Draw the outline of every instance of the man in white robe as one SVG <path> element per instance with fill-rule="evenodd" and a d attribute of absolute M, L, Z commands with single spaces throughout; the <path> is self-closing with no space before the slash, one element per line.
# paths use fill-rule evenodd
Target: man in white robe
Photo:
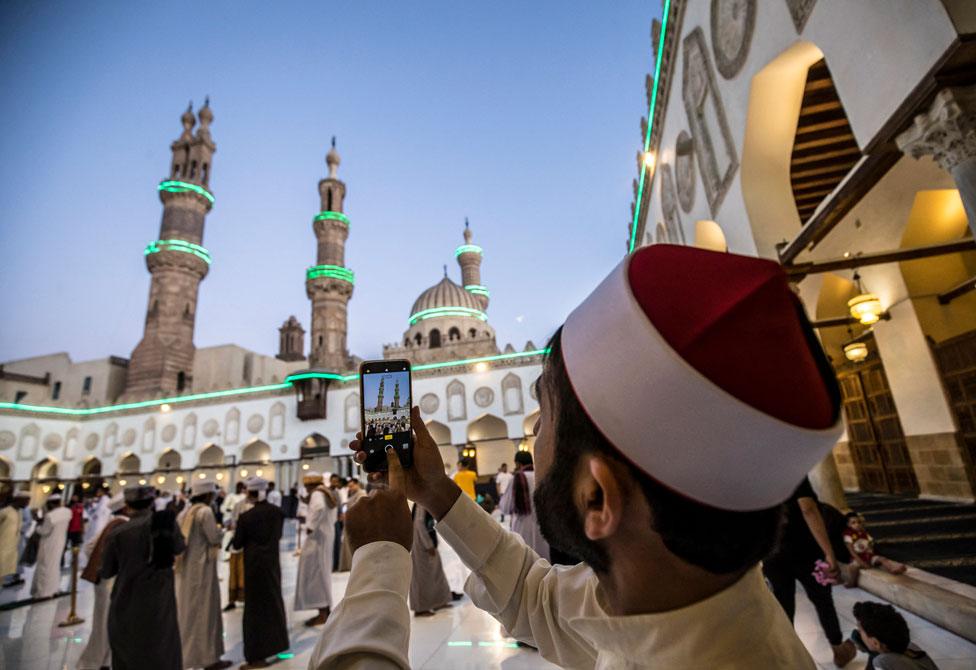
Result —
<path fill-rule="evenodd" d="M 324 486 L 324 478 L 320 473 L 307 472 L 302 479 L 308 494 L 306 524 L 306 538 L 303 544 L 298 568 L 294 607 L 296 611 L 317 609 L 319 614 L 305 622 L 308 627 L 324 624 L 329 616 L 332 604 L 332 580 L 333 550 L 338 502 L 333 492 Z"/>
<path fill-rule="evenodd" d="M 119 493 L 111 499 L 102 495 L 106 508 L 111 516 L 103 523 L 101 528 L 85 546 L 83 550 L 88 560 L 80 578 L 93 583 L 94 599 L 93 610 L 91 618 L 91 632 L 88 642 L 77 663 L 77 670 L 98 670 L 111 667 L 111 651 L 108 636 L 108 616 L 111 593 L 115 578 L 101 578 L 101 557 L 108 535 L 115 527 L 129 521 L 125 514 L 126 508 L 123 494 Z"/>
<path fill-rule="evenodd" d="M 0 584 L 5 585 L 13 582 L 7 578 L 15 577 L 19 558 L 18 549 L 21 530 L 21 516 L 20 511 L 15 505 L 11 489 L 3 485 L 0 489 Z"/>
<path fill-rule="evenodd" d="M 192 484 L 190 502 L 176 519 L 186 543 L 186 551 L 175 559 L 175 590 L 184 668 L 204 668 L 214 670 L 228 667 L 233 663 L 220 659 L 224 652 L 223 625 L 220 602 L 220 590 L 217 572 L 221 534 L 211 507 L 216 488 L 214 482 L 207 480 L 197 480 Z"/>
<path fill-rule="evenodd" d="M 67 539 L 67 529 L 73 514 L 70 510 L 61 506 L 61 495 L 56 493 L 49 497 L 46 503 L 46 512 L 36 531 L 40 537 L 37 560 L 31 588 L 31 597 L 40 599 L 52 597 L 59 592 L 61 581 L 61 561 Z"/>
<path fill-rule="evenodd" d="M 627 257 L 553 336 L 536 392 L 541 406 L 534 447 L 538 478 L 534 499 L 543 533 L 550 544 L 585 561 L 572 567 L 554 567 L 494 521 L 445 476 L 439 452 L 416 406 L 411 417 L 415 440 L 413 467 L 403 471 L 395 453 L 388 454 L 389 486 L 360 501 L 346 516 L 354 555 L 346 596 L 326 624 L 309 668 L 407 668 L 410 527 L 406 501 L 408 496 L 432 512 L 440 535 L 472 571 L 465 589 L 477 606 L 493 615 L 515 639 L 537 647 L 542 657 L 562 667 L 612 669 L 659 667 L 670 670 L 763 668 L 813 670 L 816 666 L 763 580 L 758 562 L 775 546 L 783 505 L 804 476 L 829 452 L 842 431 L 839 388 L 832 369 L 781 266 L 770 261 L 673 245 L 652 245 Z M 360 464 L 366 459 L 358 440 L 349 444 Z"/>
<path fill-rule="evenodd" d="M 110 497 L 104 488 L 100 487 L 96 491 L 91 508 L 90 515 L 85 524 L 85 534 L 84 541 L 86 545 L 97 539 L 113 514 L 109 507 L 110 505 Z"/>

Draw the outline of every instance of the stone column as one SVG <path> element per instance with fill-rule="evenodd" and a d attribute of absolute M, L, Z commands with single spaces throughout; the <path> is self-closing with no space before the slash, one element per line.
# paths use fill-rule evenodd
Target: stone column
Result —
<path fill-rule="evenodd" d="M 941 167 L 952 174 L 966 210 L 970 228 L 976 236 L 976 86 L 962 86 L 942 89 L 936 96 L 928 112 L 916 116 L 912 127 L 897 136 L 896 142 L 899 149 L 915 158 L 930 154 Z"/>

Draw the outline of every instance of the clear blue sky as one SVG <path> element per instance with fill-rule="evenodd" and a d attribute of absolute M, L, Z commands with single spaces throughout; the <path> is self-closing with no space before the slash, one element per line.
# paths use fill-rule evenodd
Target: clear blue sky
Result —
<path fill-rule="evenodd" d="M 9 1 L 0 4 L 0 93 L 4 118 L 0 147 L 0 361 L 67 350 L 74 360 L 129 354 L 141 336 L 149 284 L 142 249 L 158 235 L 161 208 L 155 187 L 168 171 L 171 143 L 180 133 L 179 117 L 191 98 L 198 108 L 208 93 L 215 116 L 212 130 L 217 146 L 210 183 L 217 202 L 207 219 L 204 243 L 215 259 L 201 287 L 195 340 L 197 347 L 233 343 L 270 355 L 278 350 L 277 326 L 294 313 L 308 330 L 310 306 L 304 292 L 304 270 L 315 262 L 314 217 L 330 136 L 337 135 L 351 227 L 345 264 L 357 273 L 349 314 L 349 346 L 360 357 L 379 357 L 383 343 L 399 342 L 416 295 L 441 279 L 443 263 L 461 281 L 453 253 L 468 215 L 476 243 L 484 247 L 483 282 L 492 292 L 488 314 L 501 344 L 542 343 L 624 253 L 641 114 L 645 114 L 644 77 L 651 67 L 650 22 L 661 11 L 658 1 L 615 0 L 611 3 L 521 2 L 374 2 L 48 3 Z"/>

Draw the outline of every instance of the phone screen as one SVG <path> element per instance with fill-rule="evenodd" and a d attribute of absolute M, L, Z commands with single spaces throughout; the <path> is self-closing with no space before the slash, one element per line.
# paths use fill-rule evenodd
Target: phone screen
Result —
<path fill-rule="evenodd" d="M 369 472 L 387 470 L 386 448 L 391 445 L 396 451 L 404 468 L 412 467 L 412 452 L 413 444 L 410 420 L 410 412 L 412 405 L 410 363 L 405 360 L 363 362 L 360 369 L 360 378 L 362 405 L 362 443 L 367 457 L 362 467 Z"/>

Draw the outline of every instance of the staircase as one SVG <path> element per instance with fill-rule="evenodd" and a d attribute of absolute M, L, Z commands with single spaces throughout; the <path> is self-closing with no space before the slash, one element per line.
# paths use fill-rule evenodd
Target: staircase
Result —
<path fill-rule="evenodd" d="M 850 493 L 846 495 L 848 506 L 865 517 L 867 529 L 875 539 L 877 553 L 919 569 L 959 582 L 976 586 L 976 505 L 934 501 L 888 495 L 863 493 Z"/>

